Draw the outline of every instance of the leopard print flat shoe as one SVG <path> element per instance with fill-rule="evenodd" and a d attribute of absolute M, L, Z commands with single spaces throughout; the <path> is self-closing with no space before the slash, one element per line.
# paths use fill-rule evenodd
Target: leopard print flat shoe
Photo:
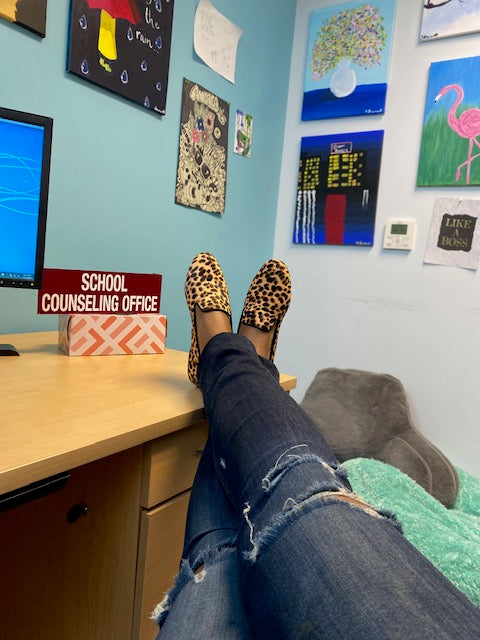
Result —
<path fill-rule="evenodd" d="M 282 321 L 290 305 L 292 288 L 289 270 L 284 263 L 276 259 L 270 259 L 263 265 L 254 277 L 246 296 L 239 325 L 244 324 L 266 332 L 274 329 L 270 351 L 269 360 L 273 362 L 277 345 L 279 329 Z"/>
<path fill-rule="evenodd" d="M 200 354 L 197 336 L 195 316 L 195 309 L 196 305 L 203 312 L 220 311 L 226 314 L 231 319 L 231 309 L 228 290 L 224 275 L 215 257 L 209 253 L 204 252 L 197 255 L 192 262 L 187 273 L 184 290 L 187 304 L 190 314 L 192 326 L 191 343 L 188 360 L 188 376 L 191 382 L 198 385 L 198 376 L 197 372 Z"/>

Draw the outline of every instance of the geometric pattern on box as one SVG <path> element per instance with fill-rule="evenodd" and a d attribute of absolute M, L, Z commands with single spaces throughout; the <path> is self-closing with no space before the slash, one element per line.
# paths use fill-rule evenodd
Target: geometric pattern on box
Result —
<path fill-rule="evenodd" d="M 59 347 L 69 355 L 120 355 L 159 353 L 164 353 L 167 329 L 167 316 L 155 314 L 135 315 L 76 315 L 59 315 Z"/>

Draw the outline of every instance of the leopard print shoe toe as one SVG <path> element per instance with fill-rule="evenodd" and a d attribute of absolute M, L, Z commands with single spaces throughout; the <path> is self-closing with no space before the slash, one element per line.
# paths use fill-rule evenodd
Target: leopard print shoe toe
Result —
<path fill-rule="evenodd" d="M 274 329 L 270 351 L 269 360 L 273 362 L 277 345 L 280 325 L 290 305 L 292 291 L 290 274 L 286 265 L 278 259 L 271 259 L 266 262 L 256 274 L 247 293 L 239 325 L 243 324 L 254 327 L 262 331 L 267 332 Z"/>
<path fill-rule="evenodd" d="M 231 318 L 231 309 L 228 290 L 224 275 L 218 262 L 212 254 L 204 252 L 197 255 L 193 260 L 187 273 L 184 290 L 187 304 L 190 314 L 192 326 L 191 343 L 188 360 L 188 376 L 191 382 L 198 386 L 198 376 L 197 372 L 200 354 L 196 330 L 195 311 L 197 305 L 202 312 L 213 311 L 222 311 Z"/>

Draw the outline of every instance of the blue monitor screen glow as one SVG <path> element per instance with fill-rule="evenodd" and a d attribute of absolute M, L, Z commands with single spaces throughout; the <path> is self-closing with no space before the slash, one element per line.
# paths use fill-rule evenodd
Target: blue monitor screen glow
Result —
<path fill-rule="evenodd" d="M 0 108 L 0 286 L 34 289 L 40 288 L 44 259 L 45 239 L 52 131 L 53 122 L 51 118 Z"/>

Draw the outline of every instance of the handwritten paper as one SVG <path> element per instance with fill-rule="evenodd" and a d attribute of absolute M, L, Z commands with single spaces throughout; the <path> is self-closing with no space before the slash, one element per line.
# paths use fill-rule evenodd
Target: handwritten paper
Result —
<path fill-rule="evenodd" d="M 209 0 L 200 0 L 195 16 L 194 27 L 194 48 L 196 53 L 208 66 L 231 82 L 235 83 L 235 74 L 237 45 L 243 31 L 219 12 Z"/>

